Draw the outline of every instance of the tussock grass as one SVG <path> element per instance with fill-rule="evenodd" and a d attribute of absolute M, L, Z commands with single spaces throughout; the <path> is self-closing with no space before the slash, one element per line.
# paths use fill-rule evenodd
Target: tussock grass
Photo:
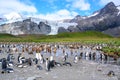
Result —
<path fill-rule="evenodd" d="M 0 34 L 0 42 L 43 42 L 47 43 L 52 42 L 58 43 L 59 42 L 78 42 L 82 44 L 107 44 L 111 46 L 105 47 L 104 46 L 103 51 L 108 54 L 110 55 L 114 55 L 114 53 L 119 53 L 117 54 L 120 58 L 120 38 L 114 38 L 108 35 L 104 34 L 100 32 L 92 31 L 85 31 L 87 32 L 82 32 L 66 33 L 62 33 L 55 35 L 34 35 L 36 34 L 32 35 L 34 34 L 30 35 L 23 35 L 15 36 L 8 34 Z"/>

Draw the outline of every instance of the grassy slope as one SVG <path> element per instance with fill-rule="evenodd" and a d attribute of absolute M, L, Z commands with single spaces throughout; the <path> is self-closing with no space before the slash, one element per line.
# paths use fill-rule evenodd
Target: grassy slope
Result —
<path fill-rule="evenodd" d="M 15 38 L 15 36 L 8 34 L 2 34 L 1 32 L 0 36 L 0 40 L 2 38 Z"/>
<path fill-rule="evenodd" d="M 85 32 L 81 32 L 69 33 L 62 33 L 55 35 L 51 36 L 53 35 L 50 35 L 46 37 L 42 37 L 41 40 L 39 39 L 40 40 L 35 40 L 35 42 L 37 41 L 40 42 L 38 41 L 44 40 L 46 42 L 90 42 L 94 40 L 98 42 L 99 41 L 104 40 L 108 39 L 106 40 L 113 38 L 110 36 L 106 35 L 99 32 L 93 31 L 89 31 Z"/>
<path fill-rule="evenodd" d="M 61 38 L 62 37 L 66 37 L 73 38 L 77 37 L 80 38 L 78 37 L 83 38 L 91 38 L 89 37 L 94 38 L 111 38 L 111 36 L 109 36 L 100 32 L 92 31 L 88 31 L 84 32 L 79 32 L 67 33 L 63 33 L 56 35 L 56 37 Z"/>
<path fill-rule="evenodd" d="M 117 40 L 119 39 L 114 39 L 110 36 L 103 34 L 99 32 L 93 31 L 89 31 L 85 32 L 81 32 L 69 33 L 63 33 L 55 35 L 50 35 L 44 36 L 46 35 L 30 35 L 18 36 L 14 36 L 7 34 L 0 34 L 0 42 L 4 42 L 2 41 L 9 42 L 7 41 L 12 42 L 82 42 L 80 41 L 85 42 L 102 42 L 100 41 L 104 42 L 103 41 L 113 40 Z"/>

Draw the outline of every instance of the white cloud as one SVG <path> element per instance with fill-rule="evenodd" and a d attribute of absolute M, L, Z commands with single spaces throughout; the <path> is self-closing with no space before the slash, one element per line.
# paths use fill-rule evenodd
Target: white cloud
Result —
<path fill-rule="evenodd" d="M 72 2 L 70 4 L 72 5 L 69 5 L 71 7 L 75 9 L 84 10 L 90 10 L 90 4 L 85 0 L 65 0 L 68 2 Z M 68 6 L 68 4 L 66 5 Z"/>
<path fill-rule="evenodd" d="M 26 1 L 25 3 L 20 1 L 21 0 L 0 0 L 0 9 L 1 7 L 0 11 L 0 15 L 3 14 L 9 13 L 12 12 L 16 12 L 29 14 L 32 13 L 30 14 L 35 13 L 37 12 L 37 10 L 33 5 L 33 4 L 28 3 L 28 5 Z"/>
<path fill-rule="evenodd" d="M 64 9 L 63 10 L 59 10 L 57 13 L 58 15 L 65 16 L 70 15 L 70 12 L 68 10 Z"/>
<path fill-rule="evenodd" d="M 110 2 L 114 2 L 116 6 L 117 5 L 120 5 L 120 0 L 100 0 L 100 4 L 103 5 L 104 5 Z"/>
<path fill-rule="evenodd" d="M 70 19 L 74 18 L 77 14 L 78 16 L 78 13 L 74 11 L 70 11 L 66 9 L 62 9 L 51 13 L 41 14 L 42 13 L 37 14 L 38 12 L 36 8 L 33 4 L 33 3 L 29 1 L 31 0 L 25 0 L 27 1 L 21 0 L 0 0 L 0 18 L 1 16 L 4 17 L 4 15 L 9 13 L 14 12 L 21 14 L 22 16 L 29 17 L 27 16 L 32 17 L 32 16 L 35 17 L 43 19 L 54 20 Z M 57 0 L 50 0 L 49 4 L 50 2 L 51 4 Z M 49 0 L 45 0 L 47 1 Z M 74 0 L 76 1 L 78 0 Z"/>
<path fill-rule="evenodd" d="M 71 19 L 75 17 L 77 14 L 78 16 L 78 13 L 73 11 L 71 11 L 71 12 L 65 9 L 64 9 L 51 13 L 46 14 L 42 14 L 34 15 L 34 17 L 35 17 L 43 19 L 52 20 L 58 20 L 67 19 Z"/>

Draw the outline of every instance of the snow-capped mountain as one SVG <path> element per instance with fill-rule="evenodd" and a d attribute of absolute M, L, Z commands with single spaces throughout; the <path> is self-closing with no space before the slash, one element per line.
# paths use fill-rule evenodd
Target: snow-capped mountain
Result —
<path fill-rule="evenodd" d="M 78 32 L 91 30 L 100 31 L 104 33 L 108 34 L 112 36 L 120 37 L 120 27 L 119 29 L 120 25 L 120 7 L 115 5 L 113 2 L 111 2 L 106 5 L 106 6 L 99 10 L 93 13 L 92 15 L 88 16 L 81 16 L 79 15 L 75 17 L 75 18 L 70 21 L 70 22 L 74 22 L 78 24 L 76 27 L 72 27 L 72 26 L 69 27 L 65 30 L 63 30 L 63 27 L 62 29 L 64 33 L 64 31 L 68 32 Z M 61 33 L 61 30 L 57 30 L 60 31 Z"/>
<path fill-rule="evenodd" d="M 58 33 L 58 28 L 60 27 L 64 27 L 66 29 L 70 26 L 76 26 L 77 24 L 78 23 L 74 23 L 64 22 L 64 20 L 62 21 L 63 20 L 59 21 L 53 21 L 37 18 L 32 17 L 24 18 L 19 15 L 20 14 L 15 13 L 13 14 L 8 15 L 3 19 L 7 19 L 4 21 L 2 19 L 0 29 L 1 34 L 2 33 L 7 33 L 15 35 L 26 34 L 42 34 L 53 35 Z M 36 28 L 35 29 L 33 32 L 32 28 Z M 33 25 L 34 24 L 36 25 Z M 27 26 L 24 26 L 25 25 Z"/>
<path fill-rule="evenodd" d="M 8 14 L 4 14 L 0 21 L 0 24 L 4 24 L 11 23 L 24 20 L 24 19 L 20 13 L 14 12 L 12 12 Z"/>
<path fill-rule="evenodd" d="M 26 34 L 40 34 L 53 35 L 58 33 L 67 32 L 79 32 L 83 31 L 92 30 L 100 31 L 107 34 L 118 37 L 120 37 L 120 6 L 116 6 L 113 2 L 111 2 L 106 5 L 106 6 L 99 10 L 95 12 L 91 15 L 87 16 L 83 16 L 77 15 L 75 18 L 71 19 L 59 20 L 53 21 L 37 18 L 30 16 L 32 17 L 25 17 L 21 16 L 21 14 L 14 12 L 13 12 L 9 14 L 5 14 L 4 17 L 0 18 L 0 33 L 7 33 L 15 35 Z"/>
<path fill-rule="evenodd" d="M 22 17 L 19 13 L 13 12 L 11 12 L 11 13 L 3 15 L 7 20 L 15 20 L 22 19 Z"/>

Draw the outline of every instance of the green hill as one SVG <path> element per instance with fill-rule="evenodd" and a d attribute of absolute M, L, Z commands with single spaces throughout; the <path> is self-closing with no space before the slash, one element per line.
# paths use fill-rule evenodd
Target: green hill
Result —
<path fill-rule="evenodd" d="M 100 32 L 94 31 L 87 31 L 85 32 L 78 32 L 66 33 L 62 33 L 55 35 L 55 37 L 60 38 L 66 38 L 64 37 L 69 38 L 77 38 L 75 37 L 82 38 L 87 38 L 87 37 L 91 38 L 89 37 L 94 38 L 113 38 L 111 36 L 104 34 Z"/>
<path fill-rule="evenodd" d="M 10 34 L 6 34 L 2 33 L 0 34 L 0 38 L 4 39 L 5 38 L 14 38 L 16 37 Z"/>
<path fill-rule="evenodd" d="M 60 33 L 56 35 L 46 35 L 48 36 L 44 35 L 26 35 L 14 36 L 10 34 L 0 34 L 0 38 L 12 38 L 16 37 L 23 38 L 45 38 L 43 39 L 48 38 L 85 38 L 83 37 L 87 38 L 85 37 L 97 38 L 95 37 L 100 38 L 113 38 L 111 36 L 104 34 L 100 32 L 94 31 L 87 31 L 85 32 L 79 32 L 65 33 Z"/>
<path fill-rule="evenodd" d="M 76 42 L 82 40 L 91 40 L 98 39 L 96 40 L 101 39 L 108 39 L 113 38 L 111 36 L 104 34 L 100 32 L 92 31 L 87 31 L 85 32 L 78 32 L 66 33 L 62 33 L 55 35 L 41 35 L 37 34 L 27 35 L 23 35 L 15 36 L 8 34 L 0 34 L 0 42 L 5 41 L 6 42 L 10 41 L 8 42 L 62 42 L 66 41 L 69 42 L 67 41 L 71 42 L 76 41 Z"/>

